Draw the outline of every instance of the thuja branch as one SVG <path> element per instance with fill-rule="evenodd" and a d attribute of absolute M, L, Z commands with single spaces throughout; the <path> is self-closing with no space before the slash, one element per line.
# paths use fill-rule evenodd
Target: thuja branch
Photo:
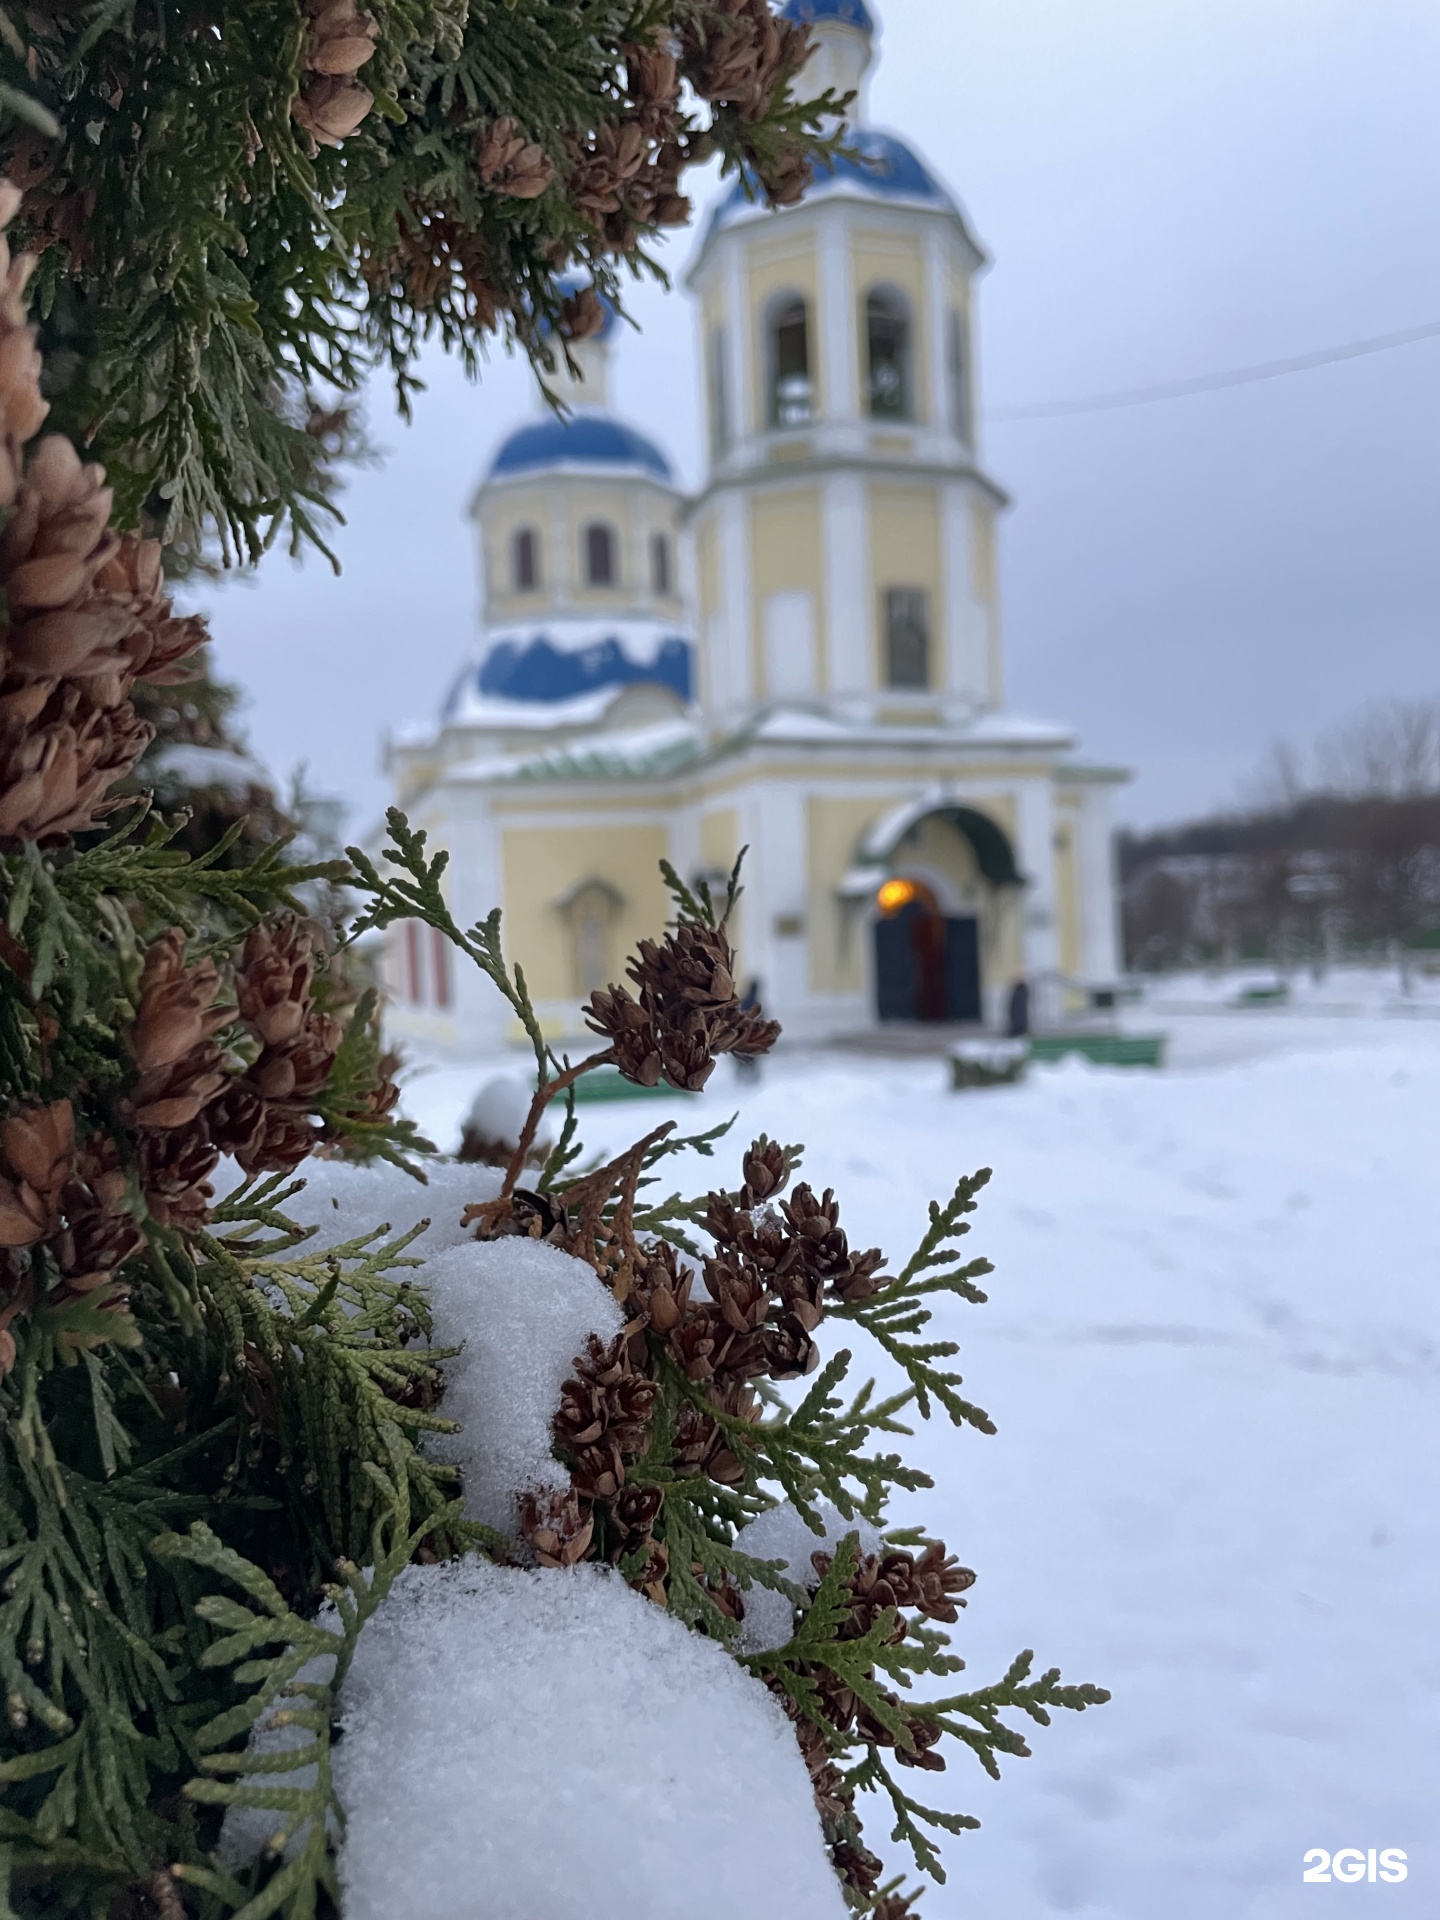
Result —
<path fill-rule="evenodd" d="M 955 1425 L 968 1424 L 987 1434 L 997 1431 L 987 1412 L 958 1394 L 964 1376 L 935 1364 L 960 1352 L 956 1341 L 917 1339 L 933 1318 L 929 1307 L 921 1304 L 926 1296 L 949 1293 L 972 1304 L 984 1304 L 988 1297 L 974 1282 L 993 1270 L 992 1263 L 981 1257 L 963 1264 L 957 1243 L 970 1229 L 965 1217 L 976 1210 L 975 1196 L 991 1178 L 989 1168 L 959 1180 L 948 1204 L 930 1203 L 927 1232 L 901 1273 L 866 1298 L 837 1303 L 829 1312 L 858 1323 L 906 1373 L 921 1417 L 929 1419 L 931 1398 L 939 1402 Z"/>

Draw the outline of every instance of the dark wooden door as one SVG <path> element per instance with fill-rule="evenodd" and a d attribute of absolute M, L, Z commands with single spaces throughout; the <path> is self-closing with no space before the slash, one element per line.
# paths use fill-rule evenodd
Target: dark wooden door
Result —
<path fill-rule="evenodd" d="M 897 913 L 874 923 L 874 944 L 877 1014 L 882 1021 L 967 1022 L 981 1018 L 978 929 L 975 918 L 943 917 L 923 902 L 913 900 Z"/>

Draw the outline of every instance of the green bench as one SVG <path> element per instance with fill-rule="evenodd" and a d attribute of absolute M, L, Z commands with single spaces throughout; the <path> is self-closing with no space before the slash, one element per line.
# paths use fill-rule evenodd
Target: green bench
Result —
<path fill-rule="evenodd" d="M 1078 1053 L 1098 1065 L 1125 1067 L 1157 1067 L 1162 1066 L 1167 1037 L 1164 1033 L 1141 1034 L 1125 1033 L 1079 1033 L 1070 1034 L 1044 1034 L 1032 1036 L 1030 1043 L 1030 1059 L 1039 1062 L 1053 1062 Z"/>

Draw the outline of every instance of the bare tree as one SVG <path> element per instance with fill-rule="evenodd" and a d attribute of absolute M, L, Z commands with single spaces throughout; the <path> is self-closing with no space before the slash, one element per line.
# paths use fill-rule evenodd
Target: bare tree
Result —
<path fill-rule="evenodd" d="M 1316 756 L 1320 790 L 1352 798 L 1414 799 L 1440 792 L 1440 704 L 1440 700 L 1394 701 L 1374 707 L 1320 740 Z"/>

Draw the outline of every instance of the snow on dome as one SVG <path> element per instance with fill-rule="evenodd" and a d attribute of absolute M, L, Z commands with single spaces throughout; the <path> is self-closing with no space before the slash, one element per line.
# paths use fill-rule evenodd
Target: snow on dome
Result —
<path fill-rule="evenodd" d="M 809 1778 L 789 1721 L 766 1689 L 721 1648 L 629 1588 L 617 1573 L 588 1563 L 568 1571 L 529 1571 L 472 1560 L 406 1569 L 362 1633 L 338 1705 L 344 1736 L 334 1748 L 335 1784 L 348 1821 L 338 1863 L 346 1920 L 476 1920 L 711 1920 L 845 1920 L 845 1904 L 824 1848 Z"/>
<path fill-rule="evenodd" d="M 687 703 L 695 696 L 694 640 L 670 622 L 647 615 L 575 618 L 560 614 L 521 626 L 494 626 L 487 631 L 484 658 L 465 667 L 452 685 L 441 712 L 444 720 L 464 724 L 492 718 L 491 708 L 497 700 L 558 707 L 604 691 L 612 693 L 632 685 L 660 685 Z M 590 718 L 602 718 L 603 707 Z"/>
<path fill-rule="evenodd" d="M 790 21 L 807 23 L 832 22 L 855 27 L 864 33 L 873 35 L 876 30 L 875 20 L 863 0 L 788 0 L 782 11 L 782 17 Z"/>
<path fill-rule="evenodd" d="M 959 215 L 954 200 L 914 151 L 897 136 L 872 128 L 850 128 L 846 137 L 853 151 L 816 163 L 813 182 L 801 206 L 827 196 L 875 198 L 892 202 L 922 205 Z M 764 213 L 764 204 L 753 178 L 748 181 L 738 180 L 711 215 L 706 238 L 748 214 Z"/>
<path fill-rule="evenodd" d="M 692 646 L 685 637 L 673 634 L 659 636 L 648 658 L 635 658 L 620 635 L 608 634 L 578 649 L 556 643 L 556 637 L 542 631 L 521 639 L 502 638 L 493 642 L 477 674 L 476 689 L 482 696 L 527 701 L 553 702 L 567 700 L 600 688 L 645 683 L 665 685 L 687 702 L 692 696 Z"/>
<path fill-rule="evenodd" d="M 605 414 L 579 410 L 566 419 L 552 417 L 520 427 L 502 442 L 490 469 L 493 478 L 565 466 L 639 468 L 668 484 L 672 482 L 672 470 L 662 451 L 642 433 Z"/>

